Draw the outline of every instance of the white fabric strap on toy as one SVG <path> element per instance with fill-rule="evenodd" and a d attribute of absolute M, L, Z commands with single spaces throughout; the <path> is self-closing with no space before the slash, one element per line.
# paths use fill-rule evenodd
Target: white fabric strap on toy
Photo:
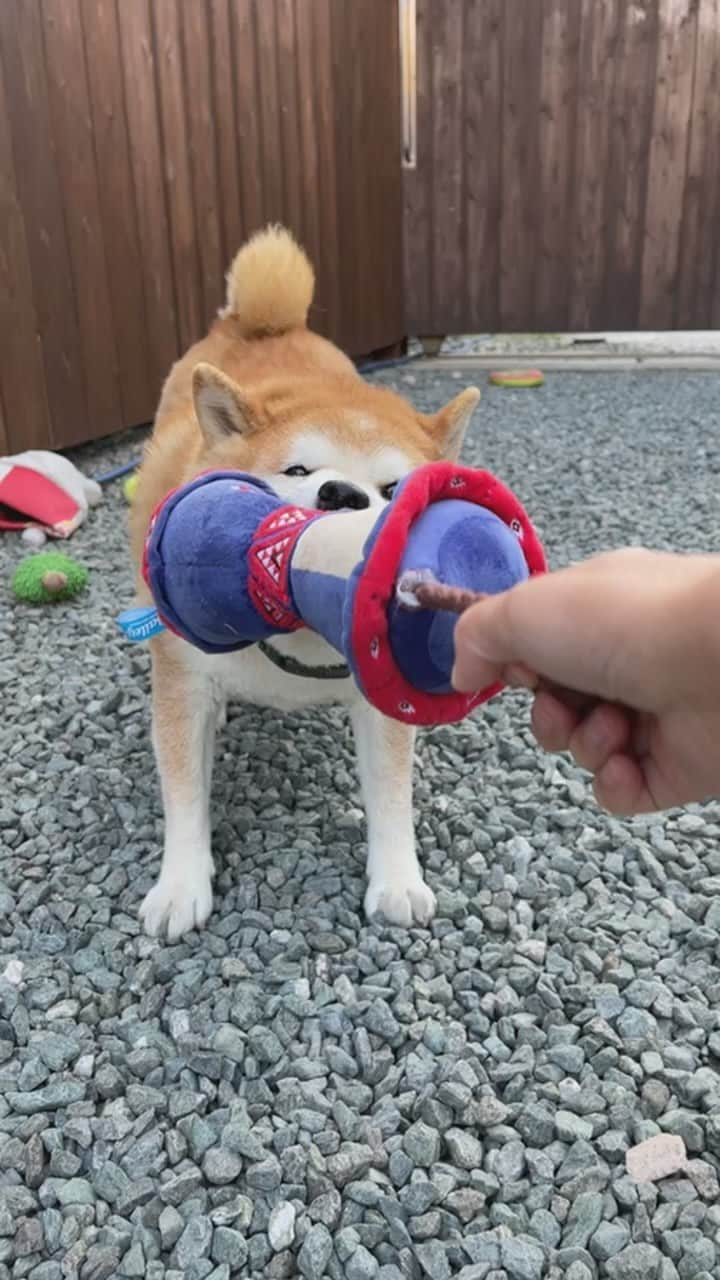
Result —
<path fill-rule="evenodd" d="M 311 522 L 299 537 L 293 553 L 292 563 L 294 569 L 307 570 L 344 579 L 348 579 L 361 558 L 365 542 L 381 512 L 376 508 L 367 508 L 359 511 L 353 510 L 333 512 Z"/>

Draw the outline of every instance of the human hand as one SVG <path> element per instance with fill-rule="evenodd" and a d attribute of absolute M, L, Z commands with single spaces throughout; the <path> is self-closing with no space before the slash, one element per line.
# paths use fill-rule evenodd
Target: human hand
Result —
<path fill-rule="evenodd" d="M 631 549 L 609 553 L 530 581 L 474 605 L 460 618 L 455 635 L 456 660 L 452 683 L 462 692 L 482 688 L 498 680 L 535 691 L 531 725 L 540 744 L 548 751 L 569 750 L 579 764 L 593 773 L 596 798 L 610 812 L 627 815 L 663 809 L 720 794 L 720 557 L 683 555 Z"/>

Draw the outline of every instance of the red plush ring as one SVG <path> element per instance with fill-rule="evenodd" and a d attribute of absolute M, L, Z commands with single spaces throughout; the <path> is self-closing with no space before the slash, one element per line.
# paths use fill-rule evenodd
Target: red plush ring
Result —
<path fill-rule="evenodd" d="M 395 662 L 388 636 L 388 611 L 411 525 L 428 506 L 444 499 L 463 499 L 490 510 L 518 535 L 530 575 L 545 573 L 546 563 L 542 546 L 522 506 L 512 493 L 488 472 L 445 463 L 422 469 L 410 476 L 391 508 L 359 578 L 353 607 L 352 630 L 352 649 L 360 685 L 369 701 L 387 716 L 417 725 L 432 725 L 461 721 L 471 709 L 494 696 L 504 685 L 498 684 L 472 694 L 430 694 L 412 688 Z"/>

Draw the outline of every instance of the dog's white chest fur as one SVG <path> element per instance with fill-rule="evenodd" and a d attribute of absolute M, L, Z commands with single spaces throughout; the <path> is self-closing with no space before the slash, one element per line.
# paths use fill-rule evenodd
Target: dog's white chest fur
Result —
<path fill-rule="evenodd" d="M 207 655 L 192 649 L 191 664 L 197 674 L 211 680 L 217 699 L 222 702 L 238 699 L 255 704 L 290 711 L 310 706 L 334 703 L 353 704 L 360 696 L 353 678 L 319 679 L 287 672 L 276 666 L 256 645 L 247 649 L 223 655 Z M 308 631 L 301 631 L 290 635 L 272 637 L 272 646 L 279 654 L 288 655 L 306 667 L 329 668 L 343 666 L 343 658 L 320 637 Z"/>

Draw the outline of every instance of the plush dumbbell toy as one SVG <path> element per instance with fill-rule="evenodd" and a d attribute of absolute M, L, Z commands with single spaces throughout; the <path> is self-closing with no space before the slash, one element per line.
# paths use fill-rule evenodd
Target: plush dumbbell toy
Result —
<path fill-rule="evenodd" d="M 450 685 L 457 596 L 498 593 L 545 569 L 543 549 L 525 512 L 513 494 L 489 473 L 437 462 L 418 469 L 399 485 L 391 503 L 382 510 L 320 512 L 288 504 L 260 480 L 238 472 L 210 472 L 171 493 L 154 513 L 146 540 L 142 572 L 157 607 L 127 611 L 118 621 L 130 639 L 147 639 L 166 627 L 208 654 L 232 651 L 305 626 L 320 634 L 344 657 L 363 695 L 384 714 L 410 724 L 437 724 L 461 720 L 472 708 L 500 691 L 497 685 L 470 695 L 454 693 Z"/>

